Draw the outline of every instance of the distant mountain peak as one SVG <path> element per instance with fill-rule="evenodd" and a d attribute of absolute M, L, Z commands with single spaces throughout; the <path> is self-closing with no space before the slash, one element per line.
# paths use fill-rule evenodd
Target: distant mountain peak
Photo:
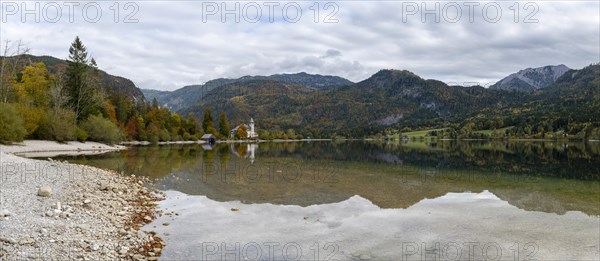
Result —
<path fill-rule="evenodd" d="M 318 76 L 323 76 L 319 74 L 309 74 L 305 72 L 299 72 L 297 73 L 288 73 L 274 74 L 270 76 L 279 75 L 286 75 L 303 76 L 311 75 Z"/>
<path fill-rule="evenodd" d="M 353 82 L 344 78 L 337 76 L 315 74 L 311 74 L 304 72 L 297 73 L 292 73 L 276 74 L 265 77 L 270 80 L 277 81 L 286 84 L 301 85 L 313 88 L 320 89 L 332 89 L 353 84 Z"/>
<path fill-rule="evenodd" d="M 385 69 L 379 71 L 370 78 L 386 78 L 389 80 L 395 81 L 396 80 L 410 78 L 408 79 L 425 80 L 413 72 L 407 70 L 389 69 Z"/>
<path fill-rule="evenodd" d="M 534 68 L 528 68 L 521 70 L 506 77 L 496 83 L 489 88 L 493 89 L 513 89 L 517 90 L 530 91 L 545 88 L 552 84 L 561 76 L 571 69 L 563 64 L 558 65 L 553 65 Z"/>
<path fill-rule="evenodd" d="M 400 77 L 411 76 L 411 77 L 418 76 L 412 72 L 407 70 L 391 69 L 382 69 L 372 76 L 382 75 L 389 76 L 398 76 Z"/>
<path fill-rule="evenodd" d="M 415 84 L 420 83 L 424 83 L 425 80 L 419 76 L 407 70 L 387 69 L 383 69 L 374 74 L 370 77 L 362 82 L 358 83 L 358 86 L 365 87 L 371 87 L 380 88 L 384 87 L 396 86 L 400 80 L 406 84 L 411 83 Z"/>

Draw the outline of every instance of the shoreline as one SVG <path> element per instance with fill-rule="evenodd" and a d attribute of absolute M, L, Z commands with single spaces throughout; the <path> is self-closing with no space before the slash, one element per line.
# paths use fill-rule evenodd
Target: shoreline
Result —
<path fill-rule="evenodd" d="M 227 144 L 232 143 L 266 143 L 270 142 L 275 143 L 299 142 L 308 142 L 329 141 L 333 141 L 333 139 L 278 139 L 266 140 L 258 139 L 256 140 L 219 140 L 215 142 L 218 143 L 223 143 Z"/>
<path fill-rule="evenodd" d="M 158 142 L 154 144 L 148 141 L 124 141 L 120 143 L 120 145 L 129 146 L 142 146 L 157 145 L 161 146 L 162 145 L 168 145 L 189 144 L 204 144 L 207 142 L 200 140 L 196 140 L 198 141 L 174 141 L 162 142 Z"/>
<path fill-rule="evenodd" d="M 460 139 L 440 138 L 424 137 L 426 138 L 404 139 L 386 139 L 382 138 L 382 139 L 371 138 L 359 139 L 358 140 L 375 141 L 415 141 L 419 142 L 426 141 L 501 141 L 506 142 L 515 141 L 526 142 L 524 141 L 539 142 L 556 142 L 577 143 L 596 142 L 600 142 L 600 140 L 591 139 L 587 140 L 569 139 L 532 139 L 522 138 L 500 139 Z M 341 140 L 356 140 L 358 139 L 340 139 Z"/>
<path fill-rule="evenodd" d="M 1 181 L 0 189 L 0 260 L 113 260 L 117 259 L 138 260 L 157 260 L 164 246 L 162 239 L 153 231 L 142 230 L 144 225 L 151 223 L 155 219 L 158 206 L 156 202 L 162 200 L 162 193 L 153 188 L 153 181 L 146 177 L 132 175 L 128 176 L 111 171 L 78 164 L 50 160 L 40 160 L 25 158 L 28 153 L 42 151 L 53 156 L 71 152 L 79 154 L 94 154 L 125 149 L 125 146 L 110 146 L 98 143 L 86 143 L 74 142 L 63 144 L 44 141 L 26 141 L 20 144 L 11 146 L 1 145 L 0 150 Z"/>
<path fill-rule="evenodd" d="M 33 157 L 52 157 L 64 155 L 92 155 L 115 151 L 125 150 L 128 147 L 120 145 L 108 145 L 96 142 L 83 142 L 73 141 L 61 143 L 55 141 L 37 140 L 25 140 L 25 141 L 8 145 L 0 145 L 0 153 L 11 154 L 28 158 Z"/>

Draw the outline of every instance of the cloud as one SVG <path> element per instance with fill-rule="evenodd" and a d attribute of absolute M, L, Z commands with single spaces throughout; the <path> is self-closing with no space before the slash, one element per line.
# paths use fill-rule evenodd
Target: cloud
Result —
<path fill-rule="evenodd" d="M 325 52 L 326 53 L 319 58 L 329 58 L 341 56 L 341 52 L 339 50 L 329 49 Z"/>
<path fill-rule="evenodd" d="M 172 90 L 186 85 L 202 83 L 214 78 L 301 72 L 337 75 L 356 81 L 362 80 L 383 68 L 407 69 L 425 78 L 434 78 L 449 82 L 492 82 L 521 69 L 552 64 L 564 64 L 573 68 L 579 68 L 600 60 L 600 2 L 584 2 L 538 1 L 528 8 L 520 1 L 518 16 L 510 7 L 515 3 L 497 2 L 502 14 L 498 22 L 485 21 L 495 14 L 489 9 L 485 12 L 483 7 L 492 2 L 482 2 L 469 14 L 464 2 L 456 2 L 461 9 L 461 17 L 457 22 L 448 21 L 454 14 L 446 2 L 416 2 L 419 11 L 410 16 L 405 2 L 341 1 L 326 9 L 322 1 L 318 7 L 319 12 L 315 12 L 314 3 L 298 2 L 303 14 L 298 21 L 288 22 L 295 12 L 292 6 L 286 14 L 283 7 L 288 2 L 282 2 L 274 9 L 271 22 L 263 2 L 256 2 L 261 6 L 262 18 L 255 23 L 246 20 L 251 15 L 256 15 L 255 11 L 243 12 L 246 2 L 241 2 L 238 11 L 240 22 L 235 22 L 235 15 L 226 15 L 224 23 L 220 14 L 208 15 L 201 1 L 147 1 L 133 2 L 137 8 L 125 9 L 125 3 L 120 2 L 118 17 L 111 8 L 113 2 L 98 2 L 102 11 L 102 18 L 96 23 L 85 21 L 82 2 L 68 18 L 63 11 L 63 19 L 55 23 L 45 21 L 35 22 L 33 16 L 27 16 L 24 23 L 20 14 L 6 16 L 7 7 L 4 0 L 1 7 L 6 21 L 0 24 L 0 39 L 23 40 L 32 50 L 33 54 L 67 58 L 70 41 L 79 35 L 101 68 L 111 73 L 132 79 L 139 87 Z M 435 21 L 435 15 L 422 14 L 423 7 L 438 10 L 440 22 Z M 127 16 L 131 14 L 139 22 L 125 23 Z M 528 14 L 539 21 L 526 24 Z M 235 2 L 226 1 L 226 8 L 235 8 Z M 328 16 L 338 20 L 331 23 L 326 23 Z M 29 9 L 34 2 L 24 2 Z M 41 8 L 50 3 L 41 1 Z"/>

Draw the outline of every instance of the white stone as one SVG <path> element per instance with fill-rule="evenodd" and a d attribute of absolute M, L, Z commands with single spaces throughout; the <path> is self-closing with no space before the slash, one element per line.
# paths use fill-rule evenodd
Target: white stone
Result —
<path fill-rule="evenodd" d="M 38 190 L 38 191 L 37 195 L 39 196 L 46 197 L 50 197 L 52 193 L 52 189 L 48 186 L 41 186 Z"/>
<path fill-rule="evenodd" d="M 7 217 L 12 215 L 12 213 L 5 209 L 3 210 L 1 210 L 0 213 L 0 217 Z"/>

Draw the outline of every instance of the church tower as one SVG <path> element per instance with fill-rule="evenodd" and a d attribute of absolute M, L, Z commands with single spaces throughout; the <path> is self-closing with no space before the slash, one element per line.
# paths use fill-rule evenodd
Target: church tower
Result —
<path fill-rule="evenodd" d="M 255 132 L 255 126 L 253 118 L 251 118 L 249 125 L 250 131 L 249 133 L 251 137 L 254 136 Z"/>

